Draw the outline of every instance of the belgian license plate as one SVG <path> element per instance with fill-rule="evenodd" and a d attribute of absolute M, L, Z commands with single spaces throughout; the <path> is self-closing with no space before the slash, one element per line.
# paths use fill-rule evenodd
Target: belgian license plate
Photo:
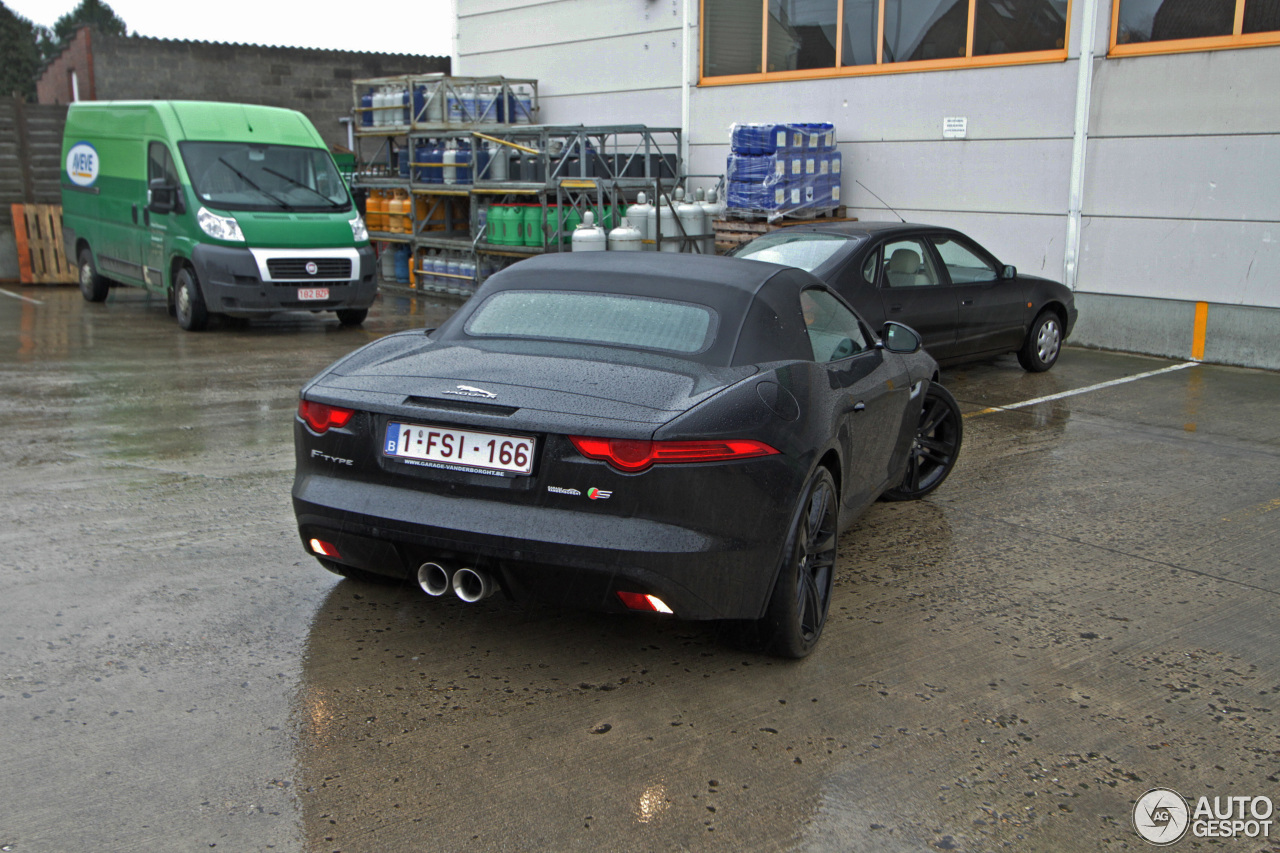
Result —
<path fill-rule="evenodd" d="M 299 288 L 297 292 L 298 301 L 325 300 L 329 299 L 329 288 Z"/>
<path fill-rule="evenodd" d="M 384 448 L 386 456 L 429 466 L 479 470 L 486 473 L 494 472 L 503 474 L 526 475 L 531 473 L 536 442 L 533 438 L 450 428 L 440 426 L 391 422 L 387 427 Z"/>

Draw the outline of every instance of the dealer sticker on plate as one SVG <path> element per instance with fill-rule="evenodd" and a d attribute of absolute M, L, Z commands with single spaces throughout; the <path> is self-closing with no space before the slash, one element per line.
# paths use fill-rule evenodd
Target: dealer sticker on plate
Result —
<path fill-rule="evenodd" d="M 536 442 L 534 438 L 457 429 L 439 426 L 391 422 L 387 427 L 384 449 L 385 455 L 409 462 L 417 462 L 435 466 L 479 470 L 485 473 L 527 475 L 531 473 Z"/>
<path fill-rule="evenodd" d="M 297 297 L 299 301 L 324 300 L 329 299 L 329 288 L 298 288 Z"/>

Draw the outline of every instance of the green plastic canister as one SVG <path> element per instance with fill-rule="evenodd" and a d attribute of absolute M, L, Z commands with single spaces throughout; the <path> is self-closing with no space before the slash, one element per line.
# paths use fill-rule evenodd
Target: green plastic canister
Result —
<path fill-rule="evenodd" d="M 537 204 L 524 204 L 520 210 L 522 222 L 522 242 L 524 246 L 539 247 L 544 245 L 544 237 L 543 224 L 545 220 L 541 205 Z"/>

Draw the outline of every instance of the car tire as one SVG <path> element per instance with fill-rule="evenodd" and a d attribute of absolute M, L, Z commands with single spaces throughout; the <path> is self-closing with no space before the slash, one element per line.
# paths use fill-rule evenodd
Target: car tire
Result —
<path fill-rule="evenodd" d="M 98 273 L 94 264 L 91 251 L 87 247 L 80 250 L 78 258 L 79 287 L 84 299 L 90 302 L 101 302 L 105 300 L 109 291 L 109 282 Z"/>
<path fill-rule="evenodd" d="M 368 309 L 341 309 L 336 311 L 337 318 L 342 326 L 357 326 L 362 324 L 368 316 Z"/>
<path fill-rule="evenodd" d="M 798 660 L 808 655 L 820 639 L 828 613 L 833 585 L 838 535 L 838 495 L 832 475 L 827 468 L 820 466 L 809 481 L 792 522 L 775 584 L 763 619 L 743 625 L 739 638 L 748 648 Z"/>
<path fill-rule="evenodd" d="M 946 478 L 954 466 L 960 450 L 963 436 L 963 419 L 958 404 L 948 390 L 939 384 L 931 382 L 926 392 L 919 421 L 912 442 L 903 479 L 899 485 L 886 491 L 882 497 L 889 501 L 918 500 L 936 489 Z"/>
<path fill-rule="evenodd" d="M 174 306 L 176 319 L 180 327 L 187 331 L 201 331 L 207 327 L 209 316 L 195 273 L 188 267 L 183 267 L 178 273 L 174 290 Z"/>
<path fill-rule="evenodd" d="M 326 569 L 335 574 L 350 580 L 365 583 L 383 585 L 396 585 L 401 582 L 395 578 L 371 572 L 325 559 L 317 557 L 318 562 Z"/>
<path fill-rule="evenodd" d="M 1039 314 L 1030 329 L 1021 349 L 1017 353 L 1018 361 L 1024 369 L 1030 372 L 1041 372 L 1049 370 L 1056 362 L 1061 351 L 1063 340 L 1063 330 L 1061 318 L 1053 309 L 1046 309 Z"/>

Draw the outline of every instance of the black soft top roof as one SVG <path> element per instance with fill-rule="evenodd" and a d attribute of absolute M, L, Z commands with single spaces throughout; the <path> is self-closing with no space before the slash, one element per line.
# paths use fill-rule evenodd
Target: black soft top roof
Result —
<path fill-rule="evenodd" d="M 705 305 L 719 315 L 717 338 L 710 348 L 689 358 L 703 363 L 728 366 L 811 356 L 801 318 L 797 326 L 790 314 L 800 315 L 796 295 L 802 287 L 822 283 L 805 271 L 773 264 L 726 257 L 654 252 L 570 252 L 536 256 L 518 263 L 489 278 L 466 305 L 445 322 L 433 337 L 448 340 L 467 340 L 464 329 L 470 316 L 494 293 L 511 290 L 585 291 L 639 296 Z M 779 313 L 788 315 L 788 322 L 780 326 Z"/>

